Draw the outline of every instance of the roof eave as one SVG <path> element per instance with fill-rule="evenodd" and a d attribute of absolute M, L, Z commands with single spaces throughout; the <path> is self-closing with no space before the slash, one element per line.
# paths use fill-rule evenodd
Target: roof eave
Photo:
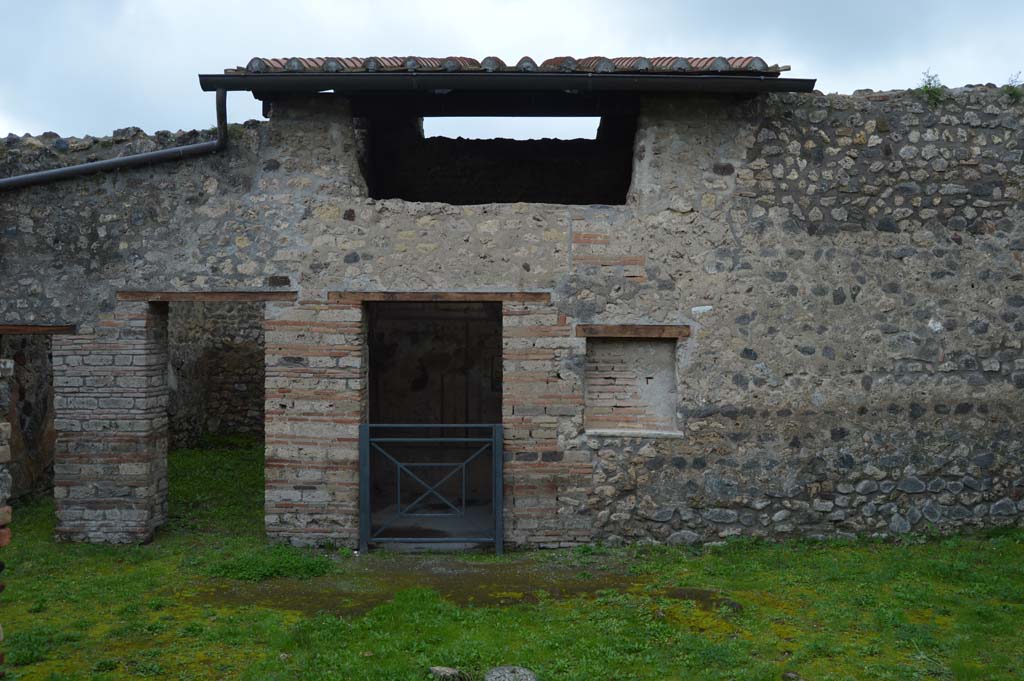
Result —
<path fill-rule="evenodd" d="M 330 90 L 339 94 L 385 92 L 428 92 L 446 90 L 491 92 L 502 91 L 538 92 L 545 91 L 681 93 L 690 92 L 725 93 L 808 92 L 814 91 L 815 79 L 780 78 L 776 75 L 669 74 L 617 73 L 456 73 L 388 72 L 380 73 L 353 72 L 343 73 L 199 74 L 200 86 L 205 91 L 251 91 L 260 95 L 291 94 L 313 94 Z"/>

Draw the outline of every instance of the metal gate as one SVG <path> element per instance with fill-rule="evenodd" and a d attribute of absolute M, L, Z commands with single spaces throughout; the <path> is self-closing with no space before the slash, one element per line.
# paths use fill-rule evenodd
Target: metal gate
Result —
<path fill-rule="evenodd" d="M 503 475 L 502 426 L 498 424 L 361 424 L 360 429 L 360 550 L 365 551 L 370 544 L 395 543 L 436 543 L 493 544 L 498 555 L 503 552 Z"/>

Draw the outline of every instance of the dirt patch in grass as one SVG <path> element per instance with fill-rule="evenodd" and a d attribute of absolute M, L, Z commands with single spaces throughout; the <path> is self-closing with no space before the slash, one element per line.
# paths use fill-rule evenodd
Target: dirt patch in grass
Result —
<path fill-rule="evenodd" d="M 485 564 L 463 561 L 451 556 L 437 558 L 402 556 L 381 560 L 358 558 L 348 558 L 344 572 L 307 579 L 279 579 L 254 583 L 230 583 L 214 585 L 197 593 L 194 601 L 224 607 L 255 606 L 294 610 L 307 615 L 327 614 L 357 616 L 391 600 L 402 590 L 418 588 L 431 590 L 447 601 L 465 607 L 485 607 L 530 604 L 583 597 L 594 599 L 602 592 L 615 591 L 689 602 L 706 611 L 716 611 L 724 607 L 736 612 L 743 610 L 740 604 L 713 590 L 681 587 L 661 588 L 627 574 L 605 571 L 596 574 L 575 572 L 566 567 L 553 570 L 549 564 L 526 558 L 512 562 Z"/>

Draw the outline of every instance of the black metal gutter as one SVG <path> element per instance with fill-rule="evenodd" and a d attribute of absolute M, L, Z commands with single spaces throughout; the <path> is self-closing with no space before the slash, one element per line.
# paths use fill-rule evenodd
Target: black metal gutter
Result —
<path fill-rule="evenodd" d="M 0 179 L 0 191 L 18 188 L 78 177 L 92 173 L 136 167 L 169 161 L 179 160 L 221 151 L 226 148 L 228 138 L 226 108 L 226 90 L 217 88 L 216 100 L 217 136 L 215 140 L 137 154 L 19 175 Z"/>
<path fill-rule="evenodd" d="M 384 72 L 213 74 L 200 74 L 199 79 L 202 90 L 252 91 L 257 94 L 313 93 L 331 90 L 337 93 L 461 91 L 550 91 L 658 93 L 708 92 L 715 93 L 812 92 L 816 81 L 812 79 L 781 78 L 774 76 L 593 73 L 449 72 L 393 72 Z"/>

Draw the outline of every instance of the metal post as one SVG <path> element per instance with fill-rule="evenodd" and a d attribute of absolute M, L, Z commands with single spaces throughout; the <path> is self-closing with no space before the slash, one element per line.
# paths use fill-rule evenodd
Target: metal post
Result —
<path fill-rule="evenodd" d="M 360 424 L 359 429 L 359 551 L 364 554 L 368 549 L 368 544 L 371 528 L 370 481 L 370 465 L 369 424 Z"/>
<path fill-rule="evenodd" d="M 493 465 L 493 485 L 494 535 L 495 554 L 503 555 L 503 457 L 503 426 L 499 424 L 493 426 L 493 443 L 492 447 Z"/>

